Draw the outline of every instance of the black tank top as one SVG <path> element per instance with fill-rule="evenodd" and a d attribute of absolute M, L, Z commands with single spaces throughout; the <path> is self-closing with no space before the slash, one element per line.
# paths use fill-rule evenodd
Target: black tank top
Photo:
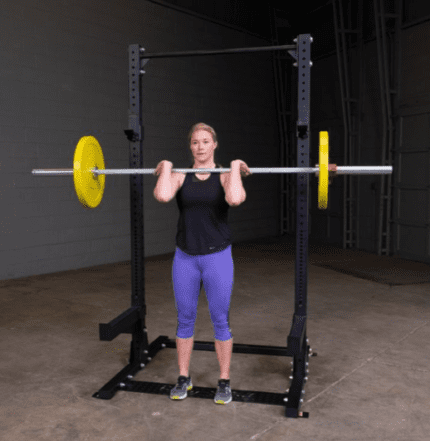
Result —
<path fill-rule="evenodd" d="M 212 173 L 209 178 L 205 180 L 201 180 L 191 173 L 187 173 L 184 183 L 181 188 L 177 193 L 176 198 L 180 214 L 177 227 L 176 244 L 184 253 L 191 255 L 203 255 L 215 253 L 226 249 L 231 243 L 231 233 L 228 223 L 228 213 L 229 205 L 225 200 L 225 192 L 220 180 L 221 173 Z"/>

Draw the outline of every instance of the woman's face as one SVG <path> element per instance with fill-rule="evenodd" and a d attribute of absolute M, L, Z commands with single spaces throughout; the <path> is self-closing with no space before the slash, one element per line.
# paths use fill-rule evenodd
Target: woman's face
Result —
<path fill-rule="evenodd" d="M 191 143 L 190 147 L 193 155 L 196 162 L 200 163 L 204 163 L 213 161 L 214 152 L 217 146 L 217 143 L 213 141 L 212 134 L 205 130 L 198 130 L 193 133 L 191 140 Z"/>

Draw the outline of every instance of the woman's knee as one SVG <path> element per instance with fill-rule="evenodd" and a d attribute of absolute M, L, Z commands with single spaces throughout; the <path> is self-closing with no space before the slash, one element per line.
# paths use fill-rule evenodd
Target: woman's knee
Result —
<path fill-rule="evenodd" d="M 193 337 L 194 335 L 194 327 L 190 329 L 189 328 L 183 329 L 182 329 L 178 327 L 176 334 L 176 337 L 182 339 L 189 339 Z"/>
<path fill-rule="evenodd" d="M 214 338 L 219 341 L 227 341 L 233 338 L 232 333 L 230 328 L 228 327 L 227 329 L 223 328 L 215 328 Z"/>

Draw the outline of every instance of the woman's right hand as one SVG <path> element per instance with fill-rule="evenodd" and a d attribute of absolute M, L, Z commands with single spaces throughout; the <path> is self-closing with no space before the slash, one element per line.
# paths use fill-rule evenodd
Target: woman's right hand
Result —
<path fill-rule="evenodd" d="M 154 173 L 154 175 L 158 176 L 165 170 L 171 172 L 171 171 L 173 167 L 173 163 L 169 161 L 165 160 L 162 161 L 158 163 L 156 167 Z"/>

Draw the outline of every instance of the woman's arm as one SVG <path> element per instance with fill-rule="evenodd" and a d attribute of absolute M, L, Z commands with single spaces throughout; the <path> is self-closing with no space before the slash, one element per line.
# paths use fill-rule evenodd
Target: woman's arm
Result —
<path fill-rule="evenodd" d="M 226 174 L 225 189 L 226 196 L 225 197 L 226 202 L 231 206 L 236 207 L 243 203 L 246 199 L 246 193 L 242 183 L 241 174 L 241 169 L 240 162 L 233 161 L 231 164 L 231 171 Z"/>

